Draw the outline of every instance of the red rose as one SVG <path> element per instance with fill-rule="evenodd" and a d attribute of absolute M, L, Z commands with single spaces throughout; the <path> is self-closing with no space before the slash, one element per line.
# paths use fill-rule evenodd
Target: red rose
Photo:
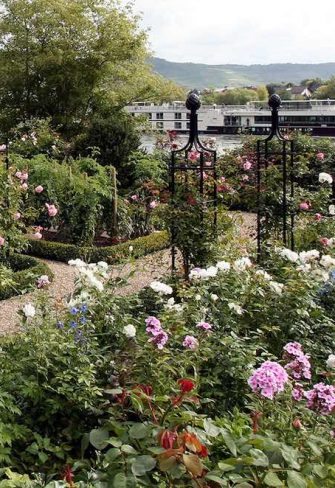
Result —
<path fill-rule="evenodd" d="M 183 378 L 185 379 L 180 379 L 176 382 L 180 385 L 180 388 L 182 393 L 186 393 L 191 391 L 194 389 L 195 385 L 195 383 L 191 380 L 187 379 Z"/>

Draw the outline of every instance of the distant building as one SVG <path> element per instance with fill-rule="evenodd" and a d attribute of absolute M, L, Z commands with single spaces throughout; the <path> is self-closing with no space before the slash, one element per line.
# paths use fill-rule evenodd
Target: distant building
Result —
<path fill-rule="evenodd" d="M 300 85 L 293 86 L 295 85 L 292 86 L 287 88 L 286 90 L 291 93 L 292 97 L 292 98 L 299 97 L 303 97 L 307 99 L 312 97 L 312 92 L 307 87 Z"/>

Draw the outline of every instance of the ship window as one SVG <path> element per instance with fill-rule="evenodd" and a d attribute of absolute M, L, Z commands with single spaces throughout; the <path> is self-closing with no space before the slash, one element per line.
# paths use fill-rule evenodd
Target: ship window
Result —
<path fill-rule="evenodd" d="M 187 122 L 186 124 L 186 128 L 189 129 L 190 129 L 190 122 Z"/>
<path fill-rule="evenodd" d="M 175 122 L 174 124 L 174 128 L 177 129 L 181 129 L 182 127 L 182 123 L 180 122 Z"/>
<path fill-rule="evenodd" d="M 162 113 L 156 113 L 156 119 L 159 120 L 163 120 L 164 116 L 164 114 Z"/>
<path fill-rule="evenodd" d="M 182 115 L 179 111 L 178 113 L 175 113 L 174 116 L 175 119 L 178 120 L 182 119 Z"/>

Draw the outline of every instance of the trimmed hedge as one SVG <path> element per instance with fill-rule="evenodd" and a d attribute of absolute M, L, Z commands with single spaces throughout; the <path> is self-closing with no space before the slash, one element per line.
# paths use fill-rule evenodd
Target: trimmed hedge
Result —
<path fill-rule="evenodd" d="M 10 267 L 14 270 L 15 289 L 12 287 L 8 287 L 0 286 L 0 300 L 3 300 L 19 294 L 29 289 L 33 285 L 34 285 L 38 277 L 42 275 L 48 275 L 50 282 L 54 276 L 50 268 L 44 263 L 33 257 L 16 254 L 9 257 L 9 261 Z"/>
<path fill-rule="evenodd" d="M 71 244 L 60 243 L 52 241 L 36 240 L 29 240 L 29 246 L 26 252 L 34 256 L 50 259 L 58 261 L 67 262 L 71 259 L 80 258 L 88 262 L 92 262 L 105 261 L 109 264 L 117 264 L 130 256 L 129 246 L 133 247 L 131 254 L 132 257 L 137 258 L 167 248 L 169 244 L 168 232 L 155 232 L 155 233 L 119 244 L 113 246 L 99 247 L 82 247 Z"/>

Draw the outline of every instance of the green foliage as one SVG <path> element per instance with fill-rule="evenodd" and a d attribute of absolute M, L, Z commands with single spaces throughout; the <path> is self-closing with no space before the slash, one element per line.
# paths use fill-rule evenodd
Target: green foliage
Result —
<path fill-rule="evenodd" d="M 27 252 L 33 255 L 48 259 L 66 262 L 72 259 L 81 258 L 93 262 L 104 260 L 111 264 L 116 264 L 128 259 L 130 255 L 137 258 L 168 247 L 169 241 L 167 233 L 163 232 L 156 232 L 148 236 L 145 236 L 112 246 L 100 247 L 81 247 L 69 244 L 39 240 L 30 240 Z M 131 245 L 133 250 L 128 249 Z"/>
<path fill-rule="evenodd" d="M 50 268 L 43 262 L 28 256 L 13 254 L 5 262 L 8 267 L 3 267 L 0 260 L 0 300 L 7 299 L 15 295 L 26 292 L 36 286 L 36 281 L 40 276 L 44 275 L 48 276 L 50 281 L 53 279 L 53 274 Z"/>

